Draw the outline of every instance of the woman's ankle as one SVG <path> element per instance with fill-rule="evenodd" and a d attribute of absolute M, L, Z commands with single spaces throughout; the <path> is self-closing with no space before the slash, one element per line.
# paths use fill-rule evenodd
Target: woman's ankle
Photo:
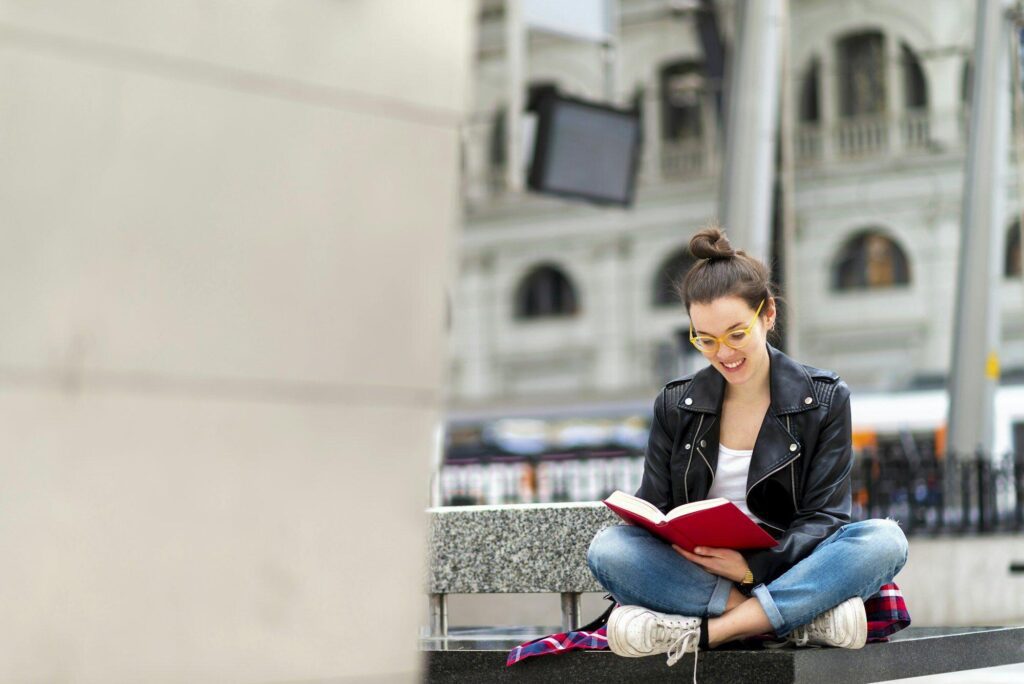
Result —
<path fill-rule="evenodd" d="M 756 598 L 748 598 L 739 606 L 720 616 L 706 620 L 708 632 L 708 640 L 709 648 L 714 648 L 727 642 L 764 633 L 771 630 L 771 626 L 764 612 Z"/>

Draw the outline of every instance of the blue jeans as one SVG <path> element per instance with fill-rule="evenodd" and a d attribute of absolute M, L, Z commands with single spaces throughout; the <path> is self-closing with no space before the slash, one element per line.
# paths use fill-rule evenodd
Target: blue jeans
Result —
<path fill-rule="evenodd" d="M 812 553 L 769 584 L 756 586 L 752 593 L 759 601 L 777 635 L 781 636 L 810 621 L 817 615 L 854 596 L 866 599 L 894 577 L 906 562 L 908 550 L 906 538 L 896 523 L 890 520 L 874 519 L 845 525 L 818 545 Z M 711 617 L 723 614 L 733 582 L 709 573 L 680 555 L 668 545 L 638 526 L 620 525 L 601 530 L 590 544 L 587 560 L 593 574 L 621 605 L 640 605 L 661 612 L 696 617 Z"/>

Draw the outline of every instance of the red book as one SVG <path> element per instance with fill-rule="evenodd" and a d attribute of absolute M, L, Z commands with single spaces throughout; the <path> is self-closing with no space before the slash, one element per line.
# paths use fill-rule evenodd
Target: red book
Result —
<path fill-rule="evenodd" d="M 737 549 L 754 549 L 775 547 L 778 542 L 740 510 L 735 504 L 724 498 L 709 499 L 679 506 L 664 514 L 650 502 L 616 490 L 603 502 L 626 522 L 642 526 L 657 537 L 691 551 L 698 546 Z"/>

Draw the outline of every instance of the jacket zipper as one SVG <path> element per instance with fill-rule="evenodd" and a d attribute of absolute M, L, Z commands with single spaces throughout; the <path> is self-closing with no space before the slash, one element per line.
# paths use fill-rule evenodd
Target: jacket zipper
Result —
<path fill-rule="evenodd" d="M 795 481 L 795 463 L 796 457 L 790 462 L 791 476 L 791 492 L 793 500 L 794 512 L 795 513 L 798 507 L 797 503 Z M 786 419 L 787 431 L 792 436 L 790 417 L 787 413 Z"/>
<path fill-rule="evenodd" d="M 689 503 L 688 488 L 688 472 L 692 459 L 692 454 L 698 440 L 694 439 L 689 445 L 689 453 L 687 465 L 684 471 L 684 494 L 686 498 L 686 503 Z M 702 413 L 699 420 L 698 427 L 694 434 L 698 435 L 703 422 L 704 414 Z"/>
<path fill-rule="evenodd" d="M 795 455 L 793 459 L 784 463 L 778 467 L 763 476 L 748 488 L 744 498 L 749 511 L 749 504 L 747 500 L 752 489 L 772 475 L 778 472 L 787 466 L 794 465 L 796 460 L 802 455 L 802 451 Z M 761 521 L 767 525 L 782 532 L 786 529 L 765 522 L 762 517 Z M 793 492 L 794 502 L 794 510 L 796 509 L 795 502 L 795 488 Z M 789 429 L 789 418 L 787 415 L 787 432 Z"/>
<path fill-rule="evenodd" d="M 696 447 L 707 431 L 703 434 L 700 433 L 700 430 L 698 426 L 697 436 L 694 445 L 708 469 L 710 473 L 710 477 L 709 490 L 713 486 L 716 474 L 714 468 L 713 470 L 705 455 L 702 448 Z M 713 426 L 713 422 L 709 426 L 708 431 Z"/>

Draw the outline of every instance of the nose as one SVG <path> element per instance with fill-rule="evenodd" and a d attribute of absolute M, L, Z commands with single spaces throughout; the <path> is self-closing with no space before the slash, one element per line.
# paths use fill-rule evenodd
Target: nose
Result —
<path fill-rule="evenodd" d="M 719 343 L 718 348 L 715 353 L 715 358 L 722 362 L 728 362 L 737 352 L 723 344 Z"/>

